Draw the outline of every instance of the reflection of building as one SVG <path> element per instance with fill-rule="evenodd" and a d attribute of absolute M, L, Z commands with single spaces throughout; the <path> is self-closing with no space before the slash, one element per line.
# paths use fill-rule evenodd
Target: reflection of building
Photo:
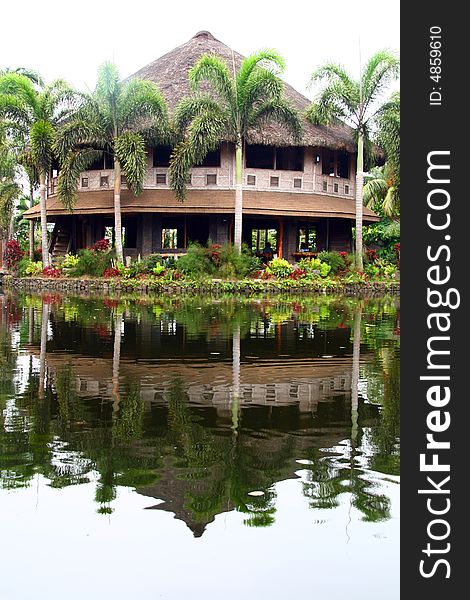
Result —
<path fill-rule="evenodd" d="M 303 120 L 304 131 L 302 140 L 297 145 L 282 127 L 268 124 L 260 131 L 252 131 L 246 150 L 243 235 L 245 242 L 260 251 L 268 239 L 279 254 L 290 260 L 298 250 L 316 250 L 325 249 L 351 251 L 351 225 L 355 217 L 355 143 L 350 129 L 343 126 L 314 126 Z M 125 255 L 134 257 L 155 252 L 175 253 L 183 251 L 191 241 L 222 243 L 233 239 L 234 188 L 235 166 L 233 143 L 228 142 L 209 154 L 201 165 L 192 169 L 187 198 L 184 203 L 178 202 L 168 185 L 168 162 L 172 148 L 166 147 L 149 148 L 143 192 L 135 198 L 123 180 L 122 208 L 125 237 Z M 64 209 L 56 195 L 56 172 L 51 173 L 47 206 L 49 220 L 55 223 L 51 252 L 57 255 L 66 251 L 88 246 L 105 235 L 105 227 L 113 227 L 113 157 L 107 156 L 81 174 L 78 198 L 73 214 Z M 204 53 L 214 54 L 239 67 L 242 57 L 205 31 L 201 31 L 188 41 L 140 70 L 134 75 L 156 81 L 172 111 L 179 100 L 189 93 L 188 70 Z M 309 100 L 287 85 L 285 93 L 302 114 L 309 104 Z M 379 220 L 374 213 L 364 207 L 364 222 Z M 35 207 L 25 213 L 26 218 L 39 219 L 39 209 Z"/>

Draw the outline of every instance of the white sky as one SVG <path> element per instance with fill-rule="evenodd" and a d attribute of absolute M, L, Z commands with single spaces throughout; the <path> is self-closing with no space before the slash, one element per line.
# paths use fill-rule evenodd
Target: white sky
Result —
<path fill-rule="evenodd" d="M 194 1 L 170 0 L 163 2 L 156 0 L 83 0 L 75 2 L 68 0 L 18 0 L 1 4 L 0 17 L 3 26 L 0 41 L 0 68 L 21 66 L 37 69 L 47 81 L 61 77 L 80 88 L 93 88 L 97 69 L 102 62 L 113 59 L 124 78 L 173 48 L 185 42 L 199 30 L 209 30 L 216 38 L 245 55 L 262 48 L 274 48 L 280 52 L 287 64 L 284 79 L 299 91 L 311 97 L 305 86 L 313 69 L 327 60 L 343 63 L 353 75 L 359 72 L 359 45 L 364 62 L 373 52 L 383 48 L 399 50 L 399 0 L 380 3 L 375 0 L 341 0 L 329 1 L 309 0 L 261 2 L 257 0 L 198 0 Z"/>

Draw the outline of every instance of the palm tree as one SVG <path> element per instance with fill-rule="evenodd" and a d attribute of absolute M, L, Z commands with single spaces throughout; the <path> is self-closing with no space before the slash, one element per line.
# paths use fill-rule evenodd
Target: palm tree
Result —
<path fill-rule="evenodd" d="M 21 193 L 21 189 L 16 181 L 17 167 L 14 153 L 5 139 L 0 139 L 0 238 L 5 238 L 7 243 L 12 233 L 13 214 L 15 202 Z"/>
<path fill-rule="evenodd" d="M 377 116 L 377 142 L 384 150 L 386 161 L 385 165 L 372 170 L 371 175 L 364 187 L 364 204 L 371 207 L 378 207 L 385 216 L 398 217 L 400 210 L 400 95 L 398 91 L 391 96 L 389 101 L 382 107 Z"/>
<path fill-rule="evenodd" d="M 20 135 L 27 141 L 28 149 L 31 155 L 31 161 L 38 173 L 40 194 L 41 231 L 43 254 L 43 263 L 45 267 L 50 265 L 48 250 L 46 200 L 46 180 L 53 162 L 53 142 L 57 128 L 68 118 L 73 107 L 76 96 L 71 87 L 60 79 L 38 90 L 30 79 L 23 75 L 15 73 L 8 73 L 0 77 L 0 117 L 6 120 L 5 126 L 8 130 Z"/>
<path fill-rule="evenodd" d="M 0 71 L 0 76 L 11 73 L 22 75 L 29 79 L 30 81 L 38 86 L 43 87 L 44 85 L 44 81 L 41 76 L 38 72 L 32 69 L 21 67 L 15 69 L 7 68 Z"/>
<path fill-rule="evenodd" d="M 61 130 L 57 138 L 56 149 L 61 161 L 61 169 L 58 179 L 58 195 L 65 206 L 72 207 L 75 201 L 79 180 L 80 172 L 86 170 L 92 162 L 107 154 L 112 156 L 114 161 L 114 185 L 115 239 L 117 258 L 120 263 L 124 263 L 122 240 L 121 211 L 121 172 L 125 176 L 127 183 L 135 194 L 142 192 L 146 163 L 146 142 L 164 141 L 168 135 L 167 106 L 156 85 L 152 82 L 137 79 L 121 82 L 116 66 L 111 63 L 105 63 L 99 68 L 96 87 L 94 93 L 84 96 L 83 104 L 73 117 Z"/>
<path fill-rule="evenodd" d="M 312 83 L 321 82 L 325 84 L 319 92 L 317 97 L 307 111 L 307 118 L 314 124 L 326 125 L 345 120 L 353 126 L 357 140 L 356 191 L 355 199 L 356 205 L 356 270 L 363 271 L 362 242 L 364 148 L 370 146 L 370 135 L 373 125 L 381 110 L 380 100 L 384 90 L 393 79 L 397 78 L 399 71 L 399 61 L 394 54 L 386 50 L 382 50 L 372 56 L 361 71 L 359 80 L 353 79 L 340 64 L 329 63 L 320 67 L 313 73 L 311 79 Z"/>
<path fill-rule="evenodd" d="M 382 167 L 374 167 L 369 173 L 365 175 L 365 182 L 363 190 L 363 199 L 364 205 L 388 217 L 398 217 L 400 204 L 399 193 L 399 183 L 397 183 L 395 174 L 388 162 Z"/>
<path fill-rule="evenodd" d="M 285 125 L 297 141 L 300 137 L 301 125 L 297 112 L 284 97 L 284 85 L 277 75 L 285 68 L 283 59 L 272 49 L 255 53 L 244 59 L 236 73 L 234 61 L 231 69 L 220 57 L 205 55 L 189 70 L 189 78 L 194 93 L 180 102 L 175 111 L 175 120 L 177 131 L 184 138 L 174 149 L 169 168 L 171 186 L 180 200 L 184 200 L 190 167 L 202 162 L 208 152 L 217 148 L 221 142 L 229 140 L 235 142 L 235 164 L 236 168 L 235 191 L 235 215 L 234 242 L 236 249 L 240 252 L 242 235 L 243 171 L 246 138 L 250 131 L 270 120 Z M 215 93 L 211 94 L 203 91 L 207 82 Z"/>

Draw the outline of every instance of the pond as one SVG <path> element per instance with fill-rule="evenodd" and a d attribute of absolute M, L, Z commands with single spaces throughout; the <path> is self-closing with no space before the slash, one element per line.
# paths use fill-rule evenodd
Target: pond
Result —
<path fill-rule="evenodd" d="M 320 296 L 253 298 L 83 297 L 51 295 L 0 295 L 0 487 L 2 600 L 38 600 L 120 598 L 158 599 L 311 598 L 394 599 L 399 597 L 399 348 L 400 316 L 398 298 L 387 297 L 363 299 Z"/>

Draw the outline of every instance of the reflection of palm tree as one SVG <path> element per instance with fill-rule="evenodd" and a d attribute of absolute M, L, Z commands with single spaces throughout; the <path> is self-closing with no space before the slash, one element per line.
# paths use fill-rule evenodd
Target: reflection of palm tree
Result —
<path fill-rule="evenodd" d="M 40 360 L 39 383 L 39 391 L 38 395 L 39 399 L 43 399 L 45 377 L 46 369 L 46 358 L 47 336 L 47 332 L 49 316 L 49 306 L 43 299 L 42 306 L 41 336 L 40 341 Z"/>
<path fill-rule="evenodd" d="M 239 423 L 239 407 L 240 385 L 240 323 L 234 324 L 232 344 L 232 386 L 231 401 L 232 427 L 235 433 L 237 432 Z"/>
<path fill-rule="evenodd" d="M 120 312 L 115 315 L 114 330 L 114 337 L 113 358 L 112 373 L 113 395 L 114 399 L 113 406 L 113 414 L 116 414 L 118 410 L 120 400 L 119 391 L 120 356 L 121 346 L 121 335 L 123 316 L 121 312 Z"/>
<path fill-rule="evenodd" d="M 362 309 L 362 305 L 359 301 L 354 314 L 353 333 L 353 354 L 352 371 L 351 394 L 351 440 L 353 445 L 357 442 L 358 426 L 358 394 L 359 378 L 360 356 L 361 332 Z"/>

